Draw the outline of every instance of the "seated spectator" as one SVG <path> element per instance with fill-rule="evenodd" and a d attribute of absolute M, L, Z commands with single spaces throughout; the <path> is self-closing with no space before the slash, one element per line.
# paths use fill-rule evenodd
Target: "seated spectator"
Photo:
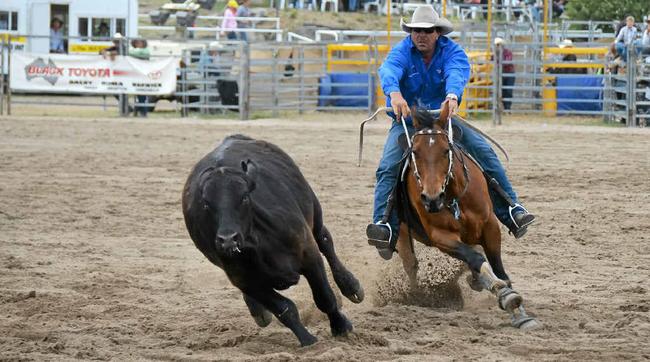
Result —
<path fill-rule="evenodd" d="M 100 54 L 105 58 L 110 58 L 110 60 L 114 60 L 117 55 L 123 54 L 122 43 L 124 38 L 120 33 L 116 33 L 113 37 L 113 46 L 100 50 Z"/>
<path fill-rule="evenodd" d="M 58 18 L 54 18 L 51 22 L 50 37 L 50 53 L 66 53 L 63 26 L 62 20 Z"/>
<path fill-rule="evenodd" d="M 627 49 L 629 45 L 634 45 L 635 41 L 638 31 L 635 25 L 635 18 L 629 15 L 626 19 L 626 26 L 621 29 L 615 41 L 615 48 L 618 55 L 623 61 L 627 61 Z"/>
<path fill-rule="evenodd" d="M 565 6 L 567 1 L 565 0 L 554 0 L 552 5 L 553 17 L 560 17 L 564 12 Z"/>

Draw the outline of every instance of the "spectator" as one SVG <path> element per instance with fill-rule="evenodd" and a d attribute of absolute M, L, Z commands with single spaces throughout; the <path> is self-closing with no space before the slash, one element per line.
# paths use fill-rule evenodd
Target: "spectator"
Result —
<path fill-rule="evenodd" d="M 100 38 L 106 39 L 110 38 L 110 30 L 107 23 L 103 22 L 101 22 L 97 30 L 96 36 Z"/>
<path fill-rule="evenodd" d="M 542 15 L 541 6 L 539 6 L 539 4 L 537 0 L 526 0 L 526 3 L 529 10 L 531 14 L 532 20 L 536 22 L 542 22 Z"/>
<path fill-rule="evenodd" d="M 549 73 L 558 74 L 587 74 L 587 68 L 550 68 L 548 71 Z M 564 54 L 560 61 L 563 62 L 577 62 L 577 56 L 574 54 Z M 557 46 L 562 49 L 571 48 L 574 48 L 573 42 L 569 39 L 565 39 Z"/>
<path fill-rule="evenodd" d="M 122 45 L 124 37 L 120 33 L 116 33 L 113 37 L 113 46 L 101 50 L 100 53 L 104 58 L 110 58 L 110 60 L 115 60 L 115 56 L 124 54 L 124 50 Z"/>
<path fill-rule="evenodd" d="M 650 16 L 649 14 L 646 20 L 646 28 L 643 34 L 640 46 L 639 47 L 639 53 L 644 56 L 646 56 L 646 55 L 650 56 Z"/>
<path fill-rule="evenodd" d="M 236 0 L 229 0 L 224 13 L 224 17 L 221 28 L 222 28 L 221 35 L 227 35 L 227 40 L 237 40 L 237 35 L 235 31 L 237 28 L 236 13 L 239 6 Z"/>
<path fill-rule="evenodd" d="M 637 35 L 638 31 L 635 25 L 635 18 L 629 15 L 626 19 L 626 26 L 621 29 L 615 41 L 615 46 L 616 52 L 620 57 L 623 61 L 627 61 L 627 49 L 629 45 L 633 46 Z"/>
<path fill-rule="evenodd" d="M 131 47 L 129 50 L 129 56 L 139 59 L 144 60 L 150 60 L 150 53 L 146 39 L 138 38 L 131 41 Z M 145 95 L 136 95 L 136 103 L 134 109 L 134 116 L 138 116 L 139 112 L 143 117 L 147 117 L 148 109 L 148 97 Z"/>
<path fill-rule="evenodd" d="M 552 9 L 554 18 L 555 17 L 560 17 L 564 12 L 565 6 L 567 1 L 563 0 L 554 0 L 553 2 Z"/>
<path fill-rule="evenodd" d="M 493 40 L 496 47 L 496 53 L 501 55 L 502 65 L 502 94 L 503 106 L 505 110 L 509 110 L 511 108 L 513 92 L 512 88 L 515 83 L 515 67 L 512 63 L 513 59 L 513 54 L 509 49 L 505 47 L 505 39 L 497 37 Z"/>
<path fill-rule="evenodd" d="M 65 47 L 65 43 L 63 29 L 63 23 L 61 19 L 54 17 L 51 22 L 50 37 L 50 53 L 66 53 Z"/>
<path fill-rule="evenodd" d="M 237 8 L 236 15 L 237 19 L 251 17 L 250 6 L 250 0 L 243 0 L 242 4 Z M 250 27 L 250 20 L 237 20 L 237 27 L 241 29 L 245 29 Z M 248 41 L 248 37 L 246 32 L 239 32 L 239 39 L 243 41 Z"/>

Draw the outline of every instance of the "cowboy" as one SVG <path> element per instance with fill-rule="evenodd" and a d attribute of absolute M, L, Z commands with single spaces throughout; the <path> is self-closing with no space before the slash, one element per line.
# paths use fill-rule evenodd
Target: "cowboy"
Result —
<path fill-rule="evenodd" d="M 389 247 L 389 243 L 395 241 L 398 235 L 399 222 L 396 210 L 389 210 L 390 216 L 386 222 L 382 221 L 389 197 L 397 181 L 400 160 L 403 153 L 397 139 L 405 132 L 400 122 L 403 116 L 410 134 L 414 131 L 410 114 L 410 105 L 438 110 L 445 101 L 451 116 L 456 111 L 470 74 L 470 67 L 467 55 L 462 48 L 446 36 L 452 31 L 452 25 L 447 19 L 439 17 L 430 4 L 416 8 L 410 23 L 401 22 L 402 29 L 410 35 L 393 47 L 379 70 L 382 88 L 393 111 L 389 113 L 393 120 L 376 174 L 376 181 L 373 217 L 373 224 L 368 225 L 366 232 L 370 243 L 380 249 Z M 497 156 L 485 140 L 473 130 L 454 120 L 453 124 L 462 130 L 460 141 L 466 151 L 474 157 L 487 174 L 489 180 L 494 179 L 511 200 L 506 201 L 505 197 L 499 197 L 495 190 L 490 190 L 496 216 L 505 225 L 516 238 L 522 237 L 535 217 L 520 204 L 514 191 Z"/>

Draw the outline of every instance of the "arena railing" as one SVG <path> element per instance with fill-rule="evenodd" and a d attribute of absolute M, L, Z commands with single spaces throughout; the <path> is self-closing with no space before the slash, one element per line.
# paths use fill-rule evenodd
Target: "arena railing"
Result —
<path fill-rule="evenodd" d="M 379 44 L 359 44 L 349 49 L 337 49 L 344 44 L 306 43 L 263 43 L 221 42 L 213 50 L 220 56 L 212 66 L 200 66 L 200 56 L 210 51 L 210 41 L 188 41 L 176 59 L 188 66 L 178 71 L 177 91 L 165 99 L 171 100 L 173 109 L 186 116 L 195 111 L 199 114 L 221 113 L 236 109 L 241 119 L 248 119 L 253 112 L 271 112 L 275 115 L 284 110 L 294 110 L 300 112 L 319 110 L 370 110 L 382 104 L 384 98 L 378 86 L 377 71 L 388 48 Z M 514 55 L 513 61 L 503 62 L 492 56 L 497 49 L 469 51 L 473 71 L 461 104 L 462 112 L 490 115 L 498 124 L 504 114 L 537 114 L 549 117 L 583 115 L 602 117 L 607 122 L 623 122 L 630 127 L 648 123 L 650 95 L 650 60 L 637 56 L 637 50 L 630 47 L 627 64 L 620 64 L 605 56 L 606 48 L 602 44 L 575 43 L 573 48 L 560 49 L 551 44 L 531 43 L 507 43 Z M 33 96 L 25 94 L 12 98 L 11 86 L 5 85 L 6 92 L 0 93 L 4 105 L 3 112 L 11 111 L 11 105 L 29 104 L 34 107 L 54 105 L 93 106 L 104 109 L 118 107 L 112 96 L 83 99 L 67 98 L 63 102 L 51 96 Z M 3 59 L 1 70 L 6 71 L 13 47 L 5 40 L 0 55 Z M 569 53 L 576 55 L 578 61 L 568 62 L 557 59 Z M 502 74 L 503 65 L 513 65 L 515 69 L 512 74 Z M 343 80 L 333 80 L 338 72 L 358 75 L 344 76 Z M 504 75 L 514 77 L 514 84 L 503 84 Z M 150 97 L 147 105 L 153 107 L 159 97 Z M 504 107 L 504 101 L 510 103 L 512 107 Z M 10 85 L 11 77 L 4 79 Z M 571 107 L 577 104 L 584 106 L 579 108 Z"/>

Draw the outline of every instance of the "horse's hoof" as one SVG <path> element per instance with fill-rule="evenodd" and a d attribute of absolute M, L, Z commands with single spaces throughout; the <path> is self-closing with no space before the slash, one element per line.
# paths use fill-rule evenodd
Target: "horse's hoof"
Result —
<path fill-rule="evenodd" d="M 497 291 L 498 304 L 501 309 L 506 311 L 511 312 L 519 307 L 523 302 L 523 298 L 515 291 L 507 287 L 503 287 Z"/>
<path fill-rule="evenodd" d="M 470 288 L 476 292 L 480 292 L 484 290 L 484 289 L 483 285 L 479 279 L 475 278 L 473 274 L 471 274 L 467 276 L 466 281 Z"/>
<path fill-rule="evenodd" d="M 523 330 L 532 330 L 536 329 L 541 328 L 541 323 L 540 323 L 535 319 L 533 317 L 527 316 L 523 317 L 523 316 L 519 318 L 512 321 L 512 322 L 513 327 Z"/>

